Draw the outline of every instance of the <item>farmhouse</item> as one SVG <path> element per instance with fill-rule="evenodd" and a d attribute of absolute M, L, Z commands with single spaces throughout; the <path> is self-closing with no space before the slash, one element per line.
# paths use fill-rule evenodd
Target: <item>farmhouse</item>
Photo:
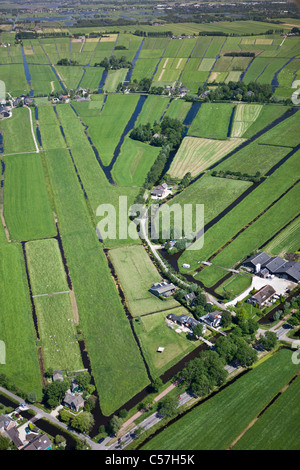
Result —
<path fill-rule="evenodd" d="M 188 305 L 192 305 L 194 301 L 195 297 L 196 299 L 196 294 L 193 292 L 189 293 L 184 296 L 184 298 L 186 301 Z"/>
<path fill-rule="evenodd" d="M 57 370 L 53 372 L 52 380 L 55 381 L 63 381 L 64 379 L 63 380 L 63 375 L 61 370 Z"/>
<path fill-rule="evenodd" d="M 192 332 L 196 325 L 200 324 L 202 323 L 198 321 L 191 317 L 187 315 L 182 315 L 178 316 L 174 314 L 168 314 L 167 319 L 172 321 L 180 326 L 183 326 L 190 329 Z M 206 329 L 204 325 L 203 326 L 203 334 L 205 334 Z"/>
<path fill-rule="evenodd" d="M 276 276 L 285 278 L 290 280 L 294 282 L 300 282 L 300 263 L 292 261 L 293 262 L 288 262 L 279 256 L 271 257 L 265 252 L 261 252 L 252 256 L 244 262 L 244 266 L 246 266 L 252 272 L 264 278 L 272 276 Z"/>
<path fill-rule="evenodd" d="M 167 183 L 162 183 L 162 185 L 160 185 L 155 188 L 151 191 L 151 196 L 157 198 L 163 198 L 167 195 L 168 187 Z"/>
<path fill-rule="evenodd" d="M 263 287 L 248 299 L 247 302 L 252 304 L 252 305 L 260 307 L 262 306 L 269 300 L 273 297 L 276 292 L 274 288 L 269 285 L 267 285 Z"/>
<path fill-rule="evenodd" d="M 30 443 L 25 446 L 22 450 L 51 450 L 52 446 L 52 444 L 50 440 L 47 435 L 43 434 L 44 435 L 38 436 L 32 440 L 31 441 Z"/>
<path fill-rule="evenodd" d="M 84 400 L 80 394 L 72 394 L 69 392 L 67 392 L 64 398 L 64 404 L 72 410 L 78 412 L 80 408 L 82 408 L 84 405 Z"/>
<path fill-rule="evenodd" d="M 222 318 L 222 317 L 219 311 L 215 311 L 210 313 L 204 317 L 204 320 L 209 326 L 216 327 L 220 326 Z"/>
<path fill-rule="evenodd" d="M 149 290 L 151 293 L 159 297 L 161 296 L 164 297 L 169 297 L 175 293 L 176 287 L 175 285 L 164 280 L 159 283 L 154 284 Z"/>

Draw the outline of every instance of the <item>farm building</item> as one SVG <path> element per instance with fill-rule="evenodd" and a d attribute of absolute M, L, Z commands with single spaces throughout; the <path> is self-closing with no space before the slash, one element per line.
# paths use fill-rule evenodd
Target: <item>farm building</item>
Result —
<path fill-rule="evenodd" d="M 282 277 L 290 280 L 294 282 L 300 282 L 300 263 L 292 261 L 293 262 L 288 262 L 279 256 L 271 257 L 265 252 L 261 252 L 252 256 L 244 262 L 244 266 L 248 267 L 252 272 L 264 278 L 274 275 L 275 276 Z"/>
<path fill-rule="evenodd" d="M 149 290 L 151 293 L 157 296 L 168 297 L 174 294 L 175 290 L 176 290 L 176 286 L 173 284 L 163 280 L 162 282 L 154 284 Z"/>
<path fill-rule="evenodd" d="M 167 319 L 172 321 L 180 326 L 183 326 L 188 328 L 193 331 L 196 325 L 200 324 L 202 323 L 198 321 L 191 317 L 187 315 L 182 315 L 178 316 L 174 314 L 169 314 L 167 317 Z M 203 326 L 203 334 L 205 334 L 206 329 L 204 325 Z"/>
<path fill-rule="evenodd" d="M 52 380 L 55 381 L 62 381 L 64 380 L 63 375 L 61 370 L 57 370 L 53 372 Z"/>
<path fill-rule="evenodd" d="M 216 327 L 220 326 L 222 318 L 222 316 L 219 311 L 215 311 L 210 313 L 204 317 L 204 320 L 209 326 Z"/>
<path fill-rule="evenodd" d="M 276 292 L 274 288 L 269 285 L 267 285 L 263 287 L 248 299 L 247 302 L 252 304 L 252 305 L 260 307 L 262 306 L 269 300 L 273 297 Z"/>
<path fill-rule="evenodd" d="M 151 192 L 151 196 L 157 198 L 163 198 L 167 195 L 168 187 L 167 183 L 162 183 L 162 185 L 160 185 L 154 188 Z"/>

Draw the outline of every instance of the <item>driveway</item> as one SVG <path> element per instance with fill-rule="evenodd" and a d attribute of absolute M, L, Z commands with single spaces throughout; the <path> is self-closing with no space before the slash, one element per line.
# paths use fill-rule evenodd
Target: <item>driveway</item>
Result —
<path fill-rule="evenodd" d="M 272 279 L 264 279 L 258 276 L 253 276 L 251 286 L 248 288 L 233 300 L 225 304 L 227 306 L 234 306 L 237 302 L 241 301 L 251 293 L 252 289 L 258 290 L 267 285 L 271 285 L 274 289 L 278 295 L 285 294 L 287 289 L 293 289 L 296 285 L 296 284 L 288 280 L 275 277 Z"/>

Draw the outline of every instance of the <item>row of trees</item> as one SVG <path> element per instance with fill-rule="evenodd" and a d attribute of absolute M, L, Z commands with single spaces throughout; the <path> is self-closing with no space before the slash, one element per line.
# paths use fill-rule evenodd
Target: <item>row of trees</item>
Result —
<path fill-rule="evenodd" d="M 255 175 L 250 175 L 247 173 L 236 172 L 229 170 L 224 171 L 220 170 L 218 171 L 215 170 L 212 172 L 212 176 L 216 177 L 234 179 L 245 181 L 250 181 L 254 183 L 259 183 L 261 178 L 261 174 L 258 170 Z"/>
<path fill-rule="evenodd" d="M 79 65 L 78 62 L 79 61 L 72 60 L 67 58 L 63 58 L 59 60 L 58 59 L 57 65 L 68 66 L 75 66 Z"/>
<path fill-rule="evenodd" d="M 218 101 L 227 100 L 231 101 L 234 100 L 250 102 L 269 102 L 272 98 L 273 94 L 272 90 L 272 86 L 269 84 L 260 84 L 255 82 L 251 82 L 247 84 L 243 81 L 233 82 L 231 81 L 227 83 L 222 83 L 216 84 L 216 89 L 209 89 L 207 85 L 200 86 L 198 89 L 198 97 L 204 97 L 204 101 Z"/>

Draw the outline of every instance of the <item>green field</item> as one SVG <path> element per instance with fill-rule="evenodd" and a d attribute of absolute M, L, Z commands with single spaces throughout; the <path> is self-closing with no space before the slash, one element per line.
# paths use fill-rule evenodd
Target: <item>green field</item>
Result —
<path fill-rule="evenodd" d="M 43 353 L 44 361 L 46 369 L 50 368 L 54 370 L 60 369 L 75 370 L 79 370 L 83 368 L 80 351 L 77 339 L 76 328 L 74 322 L 70 297 L 68 293 L 42 297 L 36 297 L 34 300 L 37 315 Z"/>
<path fill-rule="evenodd" d="M 114 179 L 119 186 L 141 186 L 144 182 L 146 176 L 156 159 L 159 152 L 159 147 L 150 146 L 146 144 L 131 139 L 127 137 L 124 142 L 121 152 L 115 165 L 112 172 Z"/>
<path fill-rule="evenodd" d="M 207 22 L 182 18 L 182 23 L 170 23 L 173 12 L 150 6 L 122 6 L 103 10 L 95 20 L 78 18 L 79 26 L 53 21 L 24 21 L 27 12 L 19 10 L 15 29 L 9 19 L 17 16 L 15 10 L 2 12 L 0 59 L 0 78 L 6 86 L 6 99 L 12 101 L 31 92 L 35 100 L 34 106 L 13 108 L 12 117 L 0 119 L 3 150 L 1 158 L 0 293 L 0 336 L 7 348 L 6 364 L 0 364 L 0 373 L 4 373 L 25 393 L 33 391 L 42 399 L 42 372 L 46 368 L 73 370 L 84 368 L 78 341 L 83 339 L 103 415 L 110 416 L 149 385 L 151 378 L 160 376 L 200 343 L 169 327 L 164 320 L 168 313 L 188 313 L 187 309 L 173 298 L 162 300 L 150 294 L 149 288 L 163 276 L 139 237 L 128 237 L 121 232 L 122 212 L 119 205 L 126 199 L 128 208 L 165 180 L 172 185 L 169 206 L 175 205 L 179 214 L 186 204 L 204 206 L 205 243 L 199 248 L 203 238 L 178 258 L 178 271 L 185 274 L 184 262 L 190 264 L 190 281 L 209 287 L 220 281 L 216 294 L 234 297 L 250 286 L 250 276 L 232 274 L 224 281 L 227 271 L 261 247 L 273 256 L 298 252 L 299 226 L 298 205 L 299 195 L 299 113 L 290 101 L 293 82 L 300 78 L 299 37 L 282 37 L 282 31 L 289 31 L 294 20 L 285 15 L 279 20 L 243 21 L 234 16 L 225 21 L 217 22 L 219 5 Z M 295 371 L 284 350 L 219 393 L 220 402 L 212 398 L 154 439 L 156 448 L 226 448 L 284 385 Z M 163 169 L 158 167 L 161 148 L 132 139 L 123 130 L 149 123 L 161 122 L 165 116 L 185 122 L 184 138 Z M 274 97 L 267 102 L 239 102 L 238 96 L 225 102 L 203 100 L 193 121 L 189 121 L 200 86 L 212 89 L 240 79 L 273 86 Z M 95 65 L 112 55 L 132 61 L 143 44 L 131 75 L 136 91 L 115 91 L 125 81 L 128 69 L 109 70 L 103 88 L 98 90 L 105 68 Z M 258 422 L 236 445 L 261 447 L 253 433 Z M 115 208 L 116 219 L 112 232 L 106 224 L 106 209 Z M 53 105 L 52 97 L 63 93 L 70 93 L 70 103 Z M 148 95 L 135 121 L 131 120 L 142 95 Z M 89 88 L 89 100 L 80 103 L 81 88 Z M 265 128 L 285 113 L 284 120 L 265 133 Z M 172 218 L 172 240 L 182 236 Z M 186 187 L 180 181 L 188 172 L 194 181 Z M 211 258 L 212 266 L 199 269 L 202 262 Z M 225 56 L 229 52 L 249 52 L 254 54 Z M 152 80 L 149 92 L 146 84 L 138 83 L 145 78 Z M 178 92 L 182 85 L 189 89 L 186 97 Z M 273 417 L 265 414 L 266 427 L 271 426 Z M 52 10 L 32 13 L 36 16 L 52 14 Z M 57 65 L 61 59 L 75 61 L 66 65 Z M 129 225 L 129 215 L 127 210 L 122 218 Z M 214 172 L 240 172 L 234 176 Z M 23 33 L 34 29 L 38 36 Z M 157 347 L 165 347 L 163 354 L 157 353 Z M 192 219 L 190 215 L 184 222 L 191 226 Z M 263 181 L 253 183 L 254 174 Z M 85 5 L 86 14 L 95 8 Z M 42 141 L 37 145 L 38 127 Z M 162 94 L 155 87 L 167 87 Z M 18 41 L 17 30 L 25 37 Z"/>
<path fill-rule="evenodd" d="M 49 239 L 47 240 L 42 240 L 26 243 L 26 249 L 29 273 L 31 281 L 32 293 L 34 295 L 51 294 L 51 293 L 69 291 L 63 264 L 61 257 L 57 240 L 53 239 Z"/>
<path fill-rule="evenodd" d="M 42 399 L 42 384 L 38 359 L 38 354 L 36 344 L 36 336 L 33 321 L 28 287 L 26 277 L 24 260 L 20 244 L 7 244 L 1 241 L 0 246 L 0 274 L 1 278 L 0 289 L 0 299 L 1 303 L 0 320 L 1 340 L 5 342 L 6 353 L 5 364 L 0 364 L 0 373 L 4 374 L 10 378 L 14 384 L 26 393 L 33 391 L 36 393 L 38 399 Z M 3 240 L 3 230 L 1 224 L 1 240 Z"/>
<path fill-rule="evenodd" d="M 109 252 L 115 269 L 120 282 L 124 290 L 129 310 L 133 316 L 138 317 L 150 313 L 159 311 L 178 306 L 178 302 L 172 298 L 165 300 L 159 299 L 149 292 L 150 287 L 156 282 L 160 281 L 161 277 L 149 258 L 143 246 L 133 246 L 131 247 L 125 247 L 114 249 Z"/>
<path fill-rule="evenodd" d="M 173 309 L 138 318 L 134 323 L 135 330 L 140 340 L 143 351 L 153 377 L 158 377 L 175 364 L 184 356 L 190 352 L 199 345 L 199 341 L 195 341 L 191 340 L 187 333 L 179 333 L 169 327 L 165 320 L 168 314 L 172 313 L 178 316 L 188 314 L 187 310 L 182 307 L 178 307 Z M 164 351 L 161 353 L 157 352 L 158 347 L 163 347 Z"/>
<path fill-rule="evenodd" d="M 190 137 L 185 137 L 182 142 L 180 147 L 175 157 L 172 161 L 170 168 L 168 172 L 172 177 L 182 178 L 187 172 L 190 172 L 192 176 L 196 176 L 202 171 L 211 166 L 244 141 L 243 139 L 229 139 L 225 141 L 223 140 L 209 139 Z"/>
<path fill-rule="evenodd" d="M 295 252 L 299 250 L 299 246 L 300 222 L 299 218 L 298 218 L 290 224 L 279 234 L 269 243 L 266 245 L 265 250 L 269 253 L 274 256 L 280 256 L 284 257 L 286 253 L 291 252 Z"/>
<path fill-rule="evenodd" d="M 164 430 L 142 447 L 145 450 L 226 450 L 246 427 L 299 370 L 299 365 L 294 365 L 291 359 L 291 350 L 281 350 L 257 367 L 252 370 L 232 384 L 204 403 L 199 405 L 192 411 Z M 292 419 L 292 409 L 288 408 L 287 422 L 296 423 Z M 277 429 L 276 437 L 280 435 L 284 436 L 284 430 Z M 269 435 L 270 448 L 272 447 L 273 431 Z M 295 395 L 295 389 L 291 389 L 291 394 Z M 269 412 L 273 414 L 272 408 L 275 404 L 270 407 Z M 286 445 L 288 449 L 288 443 L 285 439 Z M 299 438 L 297 429 L 297 437 Z"/>
<path fill-rule="evenodd" d="M 300 380 L 299 376 L 279 397 L 275 402 L 258 420 L 237 443 L 232 450 L 298 450 L 299 437 L 298 432 L 299 413 L 298 400 L 300 388 Z"/>
<path fill-rule="evenodd" d="M 244 231 L 218 254 L 213 260 L 213 265 L 230 268 L 247 257 L 262 245 L 274 234 L 298 214 L 297 208 L 294 203 L 300 196 L 300 189 L 297 185 L 279 201 L 266 211 L 263 215 Z M 214 285 L 219 279 L 223 277 L 222 270 L 219 270 L 212 276 L 210 272 L 210 267 L 205 267 L 196 277 L 204 282 L 208 286 Z M 205 279 L 207 273 L 209 280 Z"/>
<path fill-rule="evenodd" d="M 207 103 L 203 103 L 197 115 L 189 129 L 188 134 L 189 136 L 200 137 L 211 139 L 226 139 L 228 135 L 228 129 L 231 115 L 234 105 L 230 103 L 226 104 L 222 103 L 214 104 Z"/>
<path fill-rule="evenodd" d="M 194 247 L 194 251 L 184 253 L 180 260 L 185 263 L 193 264 L 196 268 L 197 262 L 200 256 L 202 260 L 206 260 L 218 250 L 237 233 L 263 211 L 277 198 L 293 184 L 297 179 L 295 172 L 295 167 L 298 158 L 297 153 L 292 156 L 276 171 L 241 202 L 205 233 L 205 242 L 201 250 L 197 250 L 197 243 Z M 256 243 L 262 245 L 262 239 L 258 240 L 256 232 Z M 198 243 L 202 245 L 201 238 Z M 275 221 L 280 221 L 277 217 Z M 224 181 L 231 181 L 226 179 Z"/>
<path fill-rule="evenodd" d="M 1 129 L 3 133 L 4 139 L 4 150 L 5 154 L 11 154 L 15 153 L 18 154 L 26 152 L 35 152 L 36 150 L 33 139 L 30 126 L 30 111 L 23 107 L 14 109 L 12 117 L 1 122 Z"/>
<path fill-rule="evenodd" d="M 52 236 L 56 234 L 54 219 L 51 208 L 50 201 L 45 180 L 43 166 L 40 154 L 28 154 L 26 155 L 19 155 L 9 156 L 5 158 L 6 168 L 5 173 L 4 196 L 4 214 L 10 235 L 15 240 L 28 240 Z"/>

